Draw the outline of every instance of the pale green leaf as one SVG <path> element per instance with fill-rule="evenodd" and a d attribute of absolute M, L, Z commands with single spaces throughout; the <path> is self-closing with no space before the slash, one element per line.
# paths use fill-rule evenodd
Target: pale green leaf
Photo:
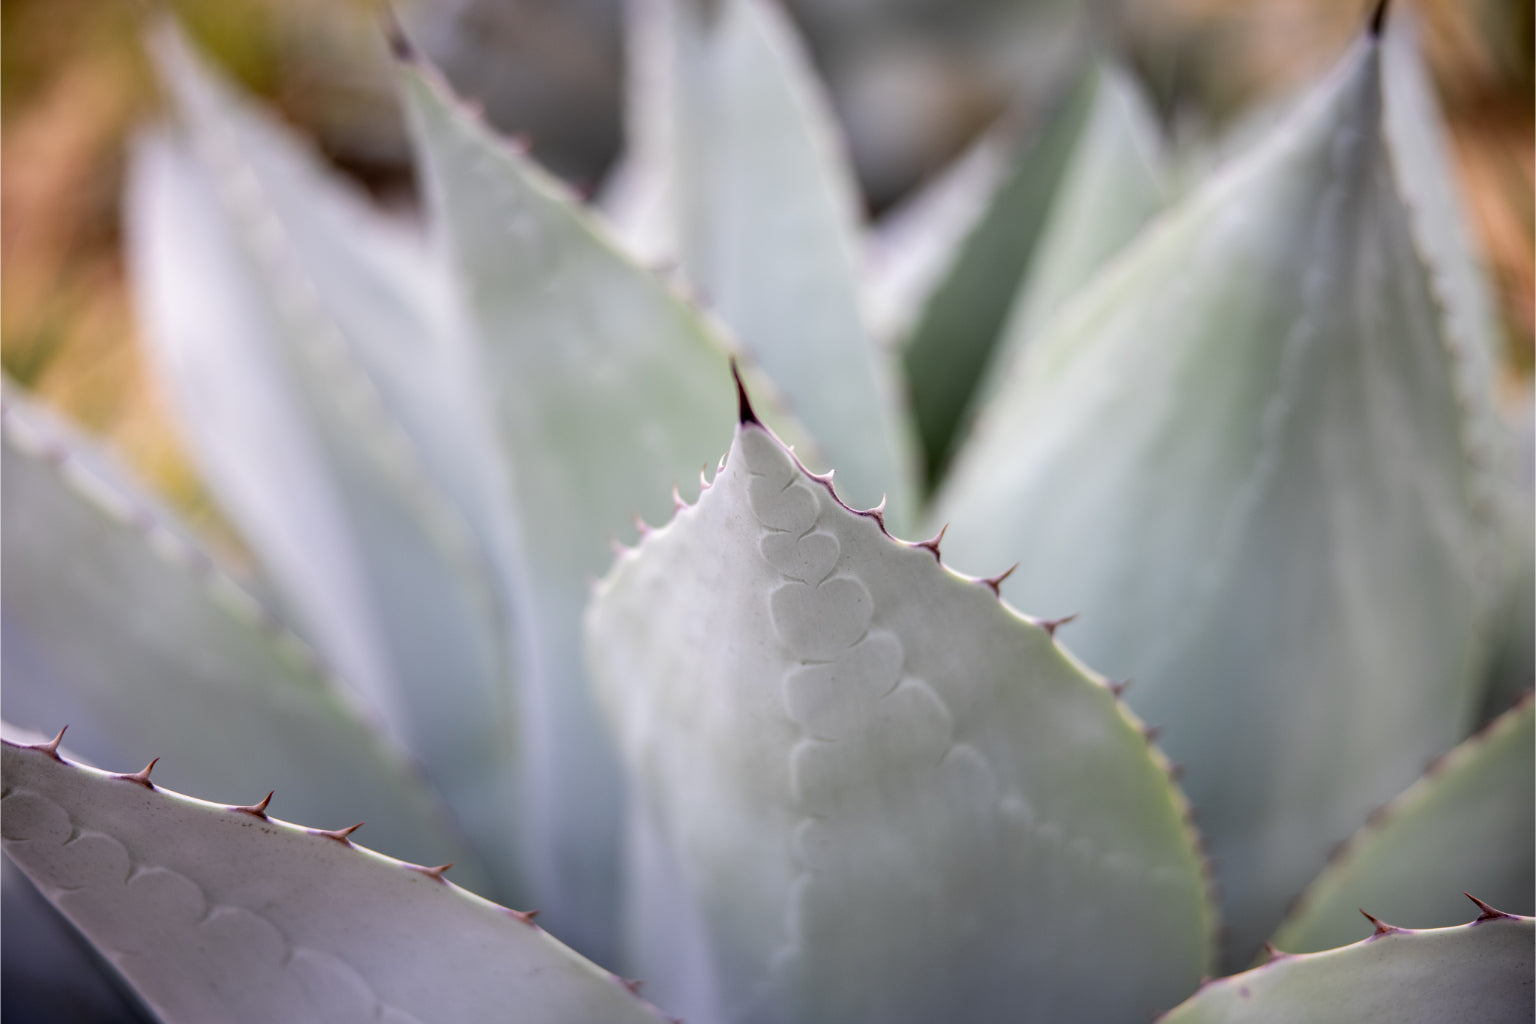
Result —
<path fill-rule="evenodd" d="M 404 858 L 461 861 L 466 883 L 483 880 L 446 824 L 435 796 L 358 711 L 305 646 L 145 500 L 92 468 L 95 460 L 79 440 L 16 394 L 7 393 L 3 411 L 4 665 L 6 717 L 21 726 L 51 733 L 68 724 L 74 749 L 99 764 L 165 757 L 164 779 L 208 797 L 246 804 L 276 788 L 280 805 L 310 820 L 350 825 L 350 815 L 364 816 L 379 847 Z"/>
<path fill-rule="evenodd" d="M 179 113 L 182 134 L 143 137 L 132 158 L 127 206 L 131 265 L 150 348 L 176 401 L 198 466 L 309 636 L 417 757 L 450 803 L 505 896 L 519 891 L 512 825 L 518 798 L 512 723 L 513 630 L 497 568 L 507 552 L 500 538 L 483 536 L 475 527 L 491 520 L 479 488 L 450 452 L 456 438 L 471 447 L 470 431 L 455 419 L 473 400 L 447 401 L 440 348 L 425 337 L 441 302 L 420 257 L 321 171 L 313 157 L 240 102 L 166 27 L 152 46 Z M 412 393 L 412 365 L 424 383 Z"/>
<path fill-rule="evenodd" d="M 983 382 L 983 401 L 996 379 L 1063 303 L 1129 242 L 1168 201 L 1161 133 L 1149 102 L 1128 70 L 1104 61 L 1095 68 L 1092 104 L 1061 176 L 1021 288 L 1015 297 L 988 380 Z"/>
<path fill-rule="evenodd" d="M 642 82 L 630 115 L 632 145 L 650 189 L 687 278 L 784 394 L 786 401 L 821 447 L 853 499 L 870 506 L 888 494 L 894 523 L 916 517 L 912 446 L 890 357 L 874 340 L 860 308 L 858 194 L 831 112 L 786 14 L 766 0 L 725 0 L 708 11 L 689 0 L 646 0 L 631 13 L 631 54 Z"/>
<path fill-rule="evenodd" d="M 526 567 L 534 667 L 525 690 L 523 742 L 529 797 L 524 843 L 541 906 L 566 937 L 591 954 L 606 959 L 617 909 L 617 844 L 622 818 L 619 770 L 589 694 L 581 653 L 580 622 L 589 582 L 609 562 L 609 541 L 639 516 L 655 522 L 670 513 L 669 487 L 686 484 L 724 448 L 732 401 L 727 350 L 705 319 L 659 278 L 616 249 L 602 227 L 574 202 L 569 192 L 494 135 L 425 69 L 407 65 L 401 81 L 432 213 L 456 275 L 464 312 L 460 327 L 479 368 L 502 445 Z"/>
<path fill-rule="evenodd" d="M 1528 1024 L 1533 1012 L 1533 942 L 1536 932 L 1532 918 L 1495 917 L 1459 927 L 1424 931 L 1390 930 L 1344 948 L 1303 955 L 1281 955 L 1260 968 L 1212 982 L 1179 1007 L 1159 1019 L 1159 1024 L 1293 1024 L 1304 1021 L 1391 1021 L 1395 1024 L 1441 1024 L 1452 1020 L 1485 1024 Z"/>
<path fill-rule="evenodd" d="M 576 955 L 527 919 L 468 893 L 433 872 L 374 853 L 346 840 L 236 808 L 208 803 L 59 759 L 44 749 L 3 743 L 5 851 L 132 984 L 165 1024 L 244 1021 L 410 1022 L 491 1020 L 636 1022 L 665 1020 L 613 975 Z"/>
<path fill-rule="evenodd" d="M 721 473 L 693 506 L 624 555 L 599 587 L 587 618 L 589 658 L 631 776 L 634 809 L 632 957 L 658 999 L 690 1019 L 721 1021 L 1133 1020 L 1182 997 L 1209 964 L 1214 922 L 1198 851 L 1167 767 L 1112 692 L 1053 644 L 1050 627 L 1024 619 L 1002 604 L 989 585 L 945 570 L 931 547 L 894 541 L 875 514 L 852 512 L 753 420 L 742 424 Z"/>
<path fill-rule="evenodd" d="M 1278 922 L 1286 905 L 1368 813 L 1416 779 L 1426 761 L 1461 738 L 1474 706 L 1492 582 L 1486 547 L 1493 532 L 1464 408 L 1487 397 L 1461 393 L 1458 346 L 1451 344 L 1382 139 L 1380 46 L 1371 38 L 1357 45 L 1315 95 L 1267 140 L 1157 221 L 1038 336 L 993 402 L 937 505 L 958 565 L 971 570 L 1020 560 L 1027 569 L 1005 584 L 1004 595 L 1036 615 L 1082 614 L 1069 635 L 1073 649 L 1109 675 L 1134 677 L 1131 705 L 1160 726 L 1219 860 L 1235 956 L 1245 960 Z"/>
<path fill-rule="evenodd" d="M 999 337 L 1045 225 L 1064 173 L 1093 103 L 1094 76 L 1084 72 L 1039 129 L 1017 144 L 1012 167 L 955 253 L 946 273 L 928 295 L 904 346 L 903 355 L 911 400 L 930 488 L 941 479 L 999 341 Z"/>
<path fill-rule="evenodd" d="M 863 274 L 866 308 L 873 333 L 882 345 L 895 348 L 905 344 L 923 307 L 938 285 L 947 278 L 962 244 L 982 220 L 1007 173 L 1018 146 L 1010 125 L 1001 125 L 982 136 L 938 173 L 884 214 L 865 235 Z"/>
<path fill-rule="evenodd" d="M 1533 703 L 1528 699 L 1436 763 L 1427 775 L 1374 815 L 1311 885 L 1271 940 L 1287 952 L 1309 952 L 1341 945 L 1358 938 L 1363 921 L 1355 910 L 1360 907 L 1403 927 L 1446 927 L 1464 917 L 1464 891 L 1515 914 L 1536 910 L 1533 883 L 1536 836 L 1536 737 L 1533 733 Z"/>

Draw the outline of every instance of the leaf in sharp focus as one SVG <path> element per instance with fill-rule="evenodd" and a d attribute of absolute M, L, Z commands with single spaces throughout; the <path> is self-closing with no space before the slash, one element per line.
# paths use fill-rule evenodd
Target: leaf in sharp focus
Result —
<path fill-rule="evenodd" d="M 677 104 L 669 114 L 639 108 L 631 113 L 634 146 L 671 193 L 665 200 L 684 273 L 772 380 L 822 449 L 851 496 L 870 505 L 888 494 L 893 524 L 915 519 L 914 448 L 889 354 L 875 343 L 860 307 L 858 191 L 829 108 L 785 12 L 766 0 L 723 0 L 708 14 L 690 0 L 651 1 L 633 11 L 631 46 L 640 74 L 671 87 L 644 91 L 641 101 Z"/>
<path fill-rule="evenodd" d="M 965 568 L 1018 560 L 1030 568 L 1005 584 L 1004 595 L 1036 615 L 1082 614 L 1070 633 L 1074 650 L 1111 676 L 1134 676 L 1131 705 L 1160 726 L 1220 864 L 1235 961 L 1245 963 L 1339 840 L 1420 774 L 1423 763 L 1465 735 L 1488 624 L 1490 517 L 1464 406 L 1489 398 L 1460 393 L 1457 362 L 1382 141 L 1380 47 L 1366 39 L 1273 137 L 1160 219 L 1038 337 L 992 403 L 936 507 L 957 563 Z"/>
<path fill-rule="evenodd" d="M 1319 953 L 1278 956 L 1263 966 L 1214 982 L 1158 1020 L 1158 1024 L 1285 1024 L 1298 1021 L 1391 1021 L 1403 1024 L 1438 1024 L 1445 1021 L 1475 1021 L 1479 1024 L 1526 1024 L 1532 1017 L 1533 940 L 1536 924 L 1531 918 L 1497 917 L 1458 927 L 1423 931 L 1393 929 L 1348 946 Z"/>
<path fill-rule="evenodd" d="M 640 834 L 630 884 L 643 901 L 668 894 L 657 918 L 631 922 L 635 957 L 659 999 L 691 1019 L 730 1021 L 1129 1020 L 1180 998 L 1209 964 L 1213 919 L 1199 854 L 1166 766 L 1108 688 L 1055 646 L 1049 630 L 1005 608 L 985 581 L 965 579 L 940 566 L 931 548 L 892 540 L 876 515 L 848 510 L 759 424 L 743 423 L 721 473 L 695 504 L 620 559 L 595 596 L 587 620 L 589 660 L 632 779 Z"/>
<path fill-rule="evenodd" d="M 51 732 L 68 722 L 72 747 L 96 763 L 122 763 L 152 751 L 167 758 L 161 775 L 168 783 L 234 802 L 253 802 L 271 788 L 287 812 L 316 821 L 362 813 L 378 846 L 404 858 L 461 862 L 467 884 L 484 878 L 451 835 L 435 796 L 360 714 L 300 642 L 142 499 L 97 473 L 83 443 L 8 388 L 0 420 L 3 443 L 3 583 L 5 712 L 17 725 Z"/>
<path fill-rule="evenodd" d="M 181 135 L 153 134 L 141 139 L 133 155 L 127 203 L 131 267 L 152 354 L 170 385 L 200 469 L 308 634 L 419 760 L 442 792 L 505 896 L 520 893 L 513 820 L 518 799 L 511 702 L 514 653 L 504 590 L 492 569 L 507 552 L 474 528 L 489 517 L 453 488 L 463 474 L 446 467 L 440 479 L 426 468 L 457 435 L 451 421 L 431 426 L 428 406 L 469 407 L 471 394 L 449 403 L 435 384 L 407 400 L 408 360 L 429 380 L 441 369 L 436 346 L 407 334 L 432 321 L 430 289 L 405 284 L 415 260 L 354 202 L 348 205 L 297 145 L 249 110 L 196 59 L 169 25 L 151 40 L 163 77 L 177 102 Z M 432 434 L 420 447 L 405 423 Z"/>
<path fill-rule="evenodd" d="M 624 255 L 564 188 L 507 145 L 456 100 L 430 70 L 409 62 L 402 67 L 401 85 L 436 227 L 456 273 L 464 310 L 462 326 L 480 364 L 506 461 L 529 582 L 533 669 L 525 684 L 522 735 L 531 824 L 522 830 L 539 903 L 565 939 L 605 962 L 614 939 L 622 787 L 617 764 L 586 685 L 579 624 L 593 578 L 612 558 L 608 542 L 638 516 L 655 523 L 671 512 L 668 489 L 693 479 L 722 449 L 733 403 L 725 345 L 703 317 L 659 278 Z"/>
<path fill-rule="evenodd" d="M 1359 937 L 1362 921 L 1355 908 L 1365 907 L 1385 919 L 1410 927 L 1443 927 L 1464 917 L 1463 891 L 1513 912 L 1536 910 L 1533 882 L 1536 839 L 1536 763 L 1533 759 L 1533 705 L 1529 697 L 1476 736 L 1464 742 L 1433 766 L 1431 771 L 1374 816 L 1309 887 L 1271 941 L 1288 952 L 1308 952 L 1345 944 Z"/>
<path fill-rule="evenodd" d="M 1093 103 L 1095 80 L 1091 73 L 1082 74 L 1038 131 L 1025 139 L 1009 171 L 953 257 L 949 267 L 927 297 L 903 349 L 906 376 L 930 489 L 941 479 L 982 380 L 1045 225 L 1049 211 Z"/>
<path fill-rule="evenodd" d="M 654 1022 L 665 1020 L 612 975 L 562 946 L 532 922 L 460 889 L 438 875 L 352 845 L 350 841 L 237 809 L 207 803 L 58 759 L 41 749 L 3 743 L 5 852 L 132 983 L 165 1024 L 213 1021 L 369 1021 L 500 1020 Z"/>

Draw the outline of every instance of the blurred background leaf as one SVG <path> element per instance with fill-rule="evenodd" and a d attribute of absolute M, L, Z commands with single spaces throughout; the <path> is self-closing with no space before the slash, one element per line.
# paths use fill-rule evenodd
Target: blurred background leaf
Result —
<path fill-rule="evenodd" d="M 939 169 L 1006 109 L 1039 107 L 1083 53 L 1083 27 L 1140 73 L 1176 143 L 1191 145 L 1214 138 L 1247 111 L 1288 94 L 1330 62 L 1359 30 L 1369 5 L 1328 0 L 963 0 L 790 0 L 844 124 L 870 212 L 881 211 Z M 127 133 L 160 106 L 138 40 L 153 5 L 74 0 L 7 0 L 0 10 L 0 82 L 5 112 L 0 138 L 7 162 L 0 184 L 0 362 L 9 374 L 108 440 L 229 556 L 240 550 L 190 471 L 157 392 L 141 366 L 119 253 L 118 207 Z M 621 0 L 423 0 L 397 6 L 414 39 L 504 132 L 528 135 L 541 162 L 586 191 L 599 185 L 620 148 Z M 1532 0 L 1417 0 L 1426 48 L 1454 138 L 1462 181 L 1498 291 L 1507 334 L 1507 392 L 1528 391 L 1533 365 L 1536 186 Z M 413 178 L 378 28 L 381 0 L 316 5 L 298 0 L 177 0 L 168 2 L 201 45 L 389 207 L 414 209 Z"/>

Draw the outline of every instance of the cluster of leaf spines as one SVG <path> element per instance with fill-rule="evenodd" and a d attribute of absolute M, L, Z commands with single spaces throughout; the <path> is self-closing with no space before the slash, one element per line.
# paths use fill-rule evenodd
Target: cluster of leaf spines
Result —
<path fill-rule="evenodd" d="M 417 875 L 423 876 L 453 891 L 460 897 L 493 909 L 528 927 L 542 931 L 536 920 L 541 912 L 537 909 L 519 910 L 497 904 L 454 884 L 445 876 L 453 863 L 429 866 L 404 861 L 354 843 L 351 837 L 365 824 L 361 822 L 344 828 L 328 830 L 307 827 L 273 818 L 267 812 L 276 791 L 271 791 L 259 801 L 248 805 L 222 805 L 175 793 L 175 797 L 211 808 L 221 808 L 227 812 L 246 815 L 281 828 L 335 842 Z M 58 763 L 74 768 L 90 770 L 86 766 L 66 759 L 59 751 L 67 728 L 66 724 L 52 739 L 41 743 L 12 745 L 42 753 Z M 668 1016 L 641 996 L 643 982 L 606 971 L 611 979 L 655 1015 L 674 1024 L 685 1024 L 680 1018 Z M 145 768 L 133 773 L 102 772 L 106 777 L 134 784 L 152 792 L 164 792 L 152 782 L 150 775 L 161 758 L 155 757 Z"/>
<path fill-rule="evenodd" d="M 444 874 L 454 865 L 450 863 L 431 866 L 404 861 L 355 844 L 350 837 L 364 826 L 362 822 L 341 829 L 327 830 L 307 827 L 272 818 L 267 811 L 276 792 L 270 792 L 257 803 L 246 805 L 222 805 L 175 793 L 180 798 L 211 808 L 221 808 L 227 812 L 247 815 L 280 827 L 338 843 L 413 873 L 436 881 L 473 901 L 495 909 L 527 926 L 538 929 L 539 909 L 517 910 L 499 905 L 453 884 Z M 79 769 L 88 767 L 66 759 L 59 751 L 67 729 L 65 725 L 52 739 L 41 743 L 12 745 L 42 753 L 58 763 Z M 134 784 L 153 792 L 162 792 L 151 780 L 150 774 L 161 758 L 157 757 L 139 772 L 131 773 L 102 772 L 106 777 Z M 640 998 L 641 982 L 607 972 L 633 996 Z"/>
<path fill-rule="evenodd" d="M 1263 972 L 1285 963 L 1335 955 L 1343 951 L 1353 949 L 1389 936 L 1422 934 L 1433 931 L 1443 931 L 1448 929 L 1413 929 L 1394 926 L 1361 909 L 1360 912 L 1372 926 L 1372 933 L 1359 941 L 1342 947 L 1309 953 L 1296 953 L 1280 951 L 1270 941 L 1263 944 L 1266 960 L 1245 971 L 1221 977 L 1206 977 L 1201 980 L 1197 993 L 1215 986 L 1241 985 Z M 1462 929 L 1474 928 L 1489 921 L 1502 920 L 1532 920 L 1498 910 L 1470 893 L 1463 893 L 1479 910 L 1478 916 L 1466 924 L 1455 927 Z M 1154 1024 L 1165 1020 L 1174 1010 L 1170 1009 L 1154 1018 Z"/>
<path fill-rule="evenodd" d="M 1216 860 L 1210 855 L 1207 840 L 1198 825 L 1198 810 L 1189 800 L 1179 784 L 1184 768 L 1170 759 L 1156 743 L 1163 727 L 1144 723 L 1125 703 L 1122 696 L 1131 684 L 1131 679 L 1115 681 L 1104 679 L 1073 659 L 1085 677 L 1103 687 L 1109 693 L 1119 714 L 1145 741 L 1151 759 L 1167 780 L 1169 794 L 1179 813 L 1185 835 L 1198 866 L 1205 897 L 1204 908 L 1210 917 L 1212 949 L 1219 948 L 1224 930 L 1218 910 L 1222 893 Z M 1057 630 L 1078 618 L 1077 613 L 1050 620 L 1040 620 L 1019 613 L 1000 597 L 1000 582 L 1019 567 L 1017 563 L 996 577 L 973 577 L 959 573 L 943 563 L 940 544 L 949 526 L 945 525 L 934 538 L 919 542 L 904 541 L 890 533 L 884 520 L 884 502 L 869 510 L 853 509 L 836 494 L 833 472 L 818 475 L 804 466 L 791 446 L 783 446 L 799 472 L 823 487 L 840 508 L 856 516 L 872 520 L 887 539 L 904 548 L 925 550 L 932 554 L 941 570 L 967 583 L 979 583 L 992 590 L 1000 605 L 1023 624 L 1042 629 L 1054 647 L 1066 654 L 1057 639 Z M 742 429 L 759 429 L 778 440 L 769 427 L 758 417 L 734 359 L 730 365 L 738 402 L 738 423 Z M 610 538 L 610 545 L 619 561 L 637 555 L 642 544 L 669 525 L 653 527 L 635 517 L 640 536 L 636 546 L 629 546 Z M 693 508 L 673 486 L 674 515 Z M 700 473 L 700 495 L 714 485 L 704 471 Z M 723 456 L 718 469 L 724 469 L 725 460 Z"/>
<path fill-rule="evenodd" d="M 1405 803 L 1411 803 L 1423 783 L 1436 777 L 1460 762 L 1476 755 L 1478 748 L 1487 743 L 1491 735 L 1513 720 L 1514 716 L 1536 699 L 1536 692 L 1527 689 L 1507 711 L 1486 722 L 1467 738 L 1429 761 L 1422 775 L 1406 789 L 1386 802 L 1375 807 L 1368 813 L 1361 828 L 1333 845 L 1323 868 L 1333 868 L 1349 860 L 1359 846 L 1393 821 Z M 1282 923 L 1287 922 L 1301 914 L 1310 904 L 1314 887 L 1310 884 L 1291 900 L 1282 916 Z M 1477 898 L 1467 894 L 1469 898 L 1483 905 Z"/>

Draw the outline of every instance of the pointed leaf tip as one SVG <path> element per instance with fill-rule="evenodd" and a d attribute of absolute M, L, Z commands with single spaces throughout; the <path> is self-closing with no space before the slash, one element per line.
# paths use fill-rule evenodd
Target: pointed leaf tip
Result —
<path fill-rule="evenodd" d="M 730 364 L 731 371 L 737 391 L 739 412 L 739 422 L 744 425 L 753 424 L 762 425 L 753 408 L 745 386 L 742 380 L 736 360 L 732 358 Z"/>
<path fill-rule="evenodd" d="M 1379 0 L 1372 14 L 1369 28 L 1372 36 L 1379 39 L 1384 31 L 1386 17 L 1389 4 L 1389 0 Z"/>
<path fill-rule="evenodd" d="M 431 867 L 416 865 L 407 865 L 413 870 L 438 881 L 447 882 L 443 875 L 453 866 L 452 862 L 443 864 Z"/>

